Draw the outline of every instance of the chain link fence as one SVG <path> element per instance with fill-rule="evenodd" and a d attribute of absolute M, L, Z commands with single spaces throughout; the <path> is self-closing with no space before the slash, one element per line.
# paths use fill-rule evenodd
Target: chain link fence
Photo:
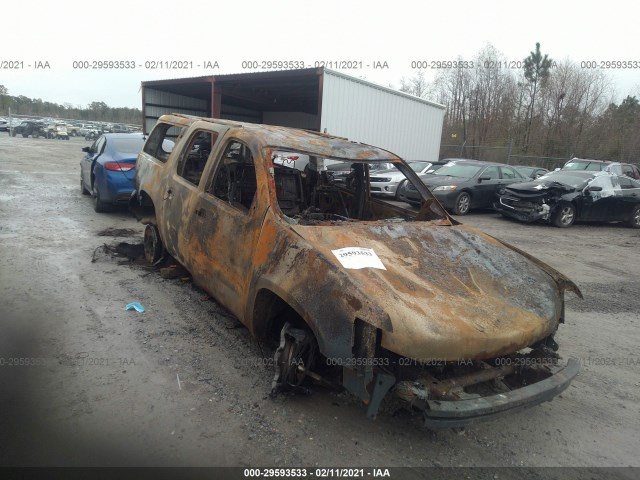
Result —
<path fill-rule="evenodd" d="M 530 166 L 542 168 L 549 170 L 562 167 L 573 155 L 566 157 L 549 157 L 513 153 L 511 146 L 497 147 L 464 144 L 462 145 L 441 145 L 439 159 L 454 158 L 464 158 L 495 162 L 518 166 Z"/>

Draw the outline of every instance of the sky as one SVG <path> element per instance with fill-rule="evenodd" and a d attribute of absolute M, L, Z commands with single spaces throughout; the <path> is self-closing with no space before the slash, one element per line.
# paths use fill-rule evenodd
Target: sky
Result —
<path fill-rule="evenodd" d="M 21 95 L 58 103 L 85 106 L 94 101 L 103 101 L 113 107 L 141 107 L 140 81 L 260 71 L 271 61 L 292 61 L 310 68 L 321 62 L 341 72 L 379 84 L 399 88 L 401 78 L 416 75 L 412 62 L 454 61 L 460 56 L 469 61 L 487 44 L 493 45 L 510 62 L 522 61 L 539 41 L 542 51 L 557 61 L 569 59 L 586 68 L 610 61 L 635 62 L 635 68 L 604 68 L 614 87 L 617 102 L 629 94 L 640 96 L 640 28 L 637 23 L 640 6 L 637 2 L 612 0 L 606 2 L 542 0 L 525 4 L 498 0 L 442 2 L 382 2 L 351 0 L 312 2 L 287 0 L 228 2 L 192 0 L 184 2 L 137 1 L 31 0 L 27 3 L 12 1 L 3 5 L 0 29 L 0 85 L 7 87 L 10 95 Z M 438 69 L 424 69 L 425 78 L 432 81 Z M 336 69 L 348 62 L 356 69 Z M 115 69 L 114 61 L 131 68 Z"/>

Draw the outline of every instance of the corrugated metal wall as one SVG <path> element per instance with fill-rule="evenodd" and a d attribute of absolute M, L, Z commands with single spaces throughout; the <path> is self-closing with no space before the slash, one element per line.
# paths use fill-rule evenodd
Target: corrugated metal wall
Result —
<path fill-rule="evenodd" d="M 443 106 L 411 97 L 393 90 L 355 79 L 329 70 L 324 70 L 321 130 L 331 134 L 347 137 L 351 140 L 370 144 L 390 150 L 406 160 L 438 160 L 443 122 L 445 110 Z"/>
<path fill-rule="evenodd" d="M 302 112 L 275 112 L 265 111 L 263 114 L 263 122 L 266 124 L 297 128 L 308 129 L 312 130 L 317 128 L 317 115 L 310 114 Z"/>
<path fill-rule="evenodd" d="M 211 117 L 209 101 L 161 91 L 145 87 L 144 92 L 143 104 L 145 117 L 144 122 L 144 132 L 149 133 L 161 115 L 171 113 L 179 113 L 205 117 Z"/>

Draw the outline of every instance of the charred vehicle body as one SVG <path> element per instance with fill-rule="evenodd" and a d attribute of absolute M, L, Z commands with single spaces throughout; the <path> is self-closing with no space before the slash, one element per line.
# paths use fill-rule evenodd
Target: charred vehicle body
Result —
<path fill-rule="evenodd" d="M 501 192 L 499 200 L 495 203 L 494 208 L 506 216 L 525 222 L 533 222 L 539 220 L 547 221 L 559 227 L 568 227 L 576 221 L 626 222 L 630 227 L 640 228 L 640 182 L 629 177 L 602 171 L 559 170 L 545 175 L 532 182 L 510 185 Z"/>
<path fill-rule="evenodd" d="M 179 115 L 163 115 L 149 135 L 136 164 L 136 188 L 129 206 L 145 227 L 144 239 L 146 259 L 157 263 L 165 249 L 191 273 L 194 281 L 238 317 L 254 336 L 271 340 L 275 353 L 274 391 L 302 388 L 310 380 L 344 387 L 368 405 L 367 415 L 374 418 L 383 399 L 391 395 L 416 412 L 423 412 L 428 426 L 449 427 L 485 419 L 547 401 L 565 389 L 580 369 L 576 360 L 560 361 L 554 336 L 564 317 L 564 294 L 568 289 L 581 297 L 578 287 L 556 270 L 515 248 L 451 218 L 404 161 L 389 151 L 316 132 Z M 370 196 L 369 164 L 391 163 L 418 187 L 424 201 L 419 211 L 402 208 Z M 323 164 L 330 161 L 351 162 L 351 171 L 343 183 L 336 184 Z M 309 162 L 302 171 L 272 162 L 285 152 L 309 156 Z M 171 152 L 162 147 L 166 139 L 176 140 Z M 192 148 L 206 137 L 210 149 Z"/>

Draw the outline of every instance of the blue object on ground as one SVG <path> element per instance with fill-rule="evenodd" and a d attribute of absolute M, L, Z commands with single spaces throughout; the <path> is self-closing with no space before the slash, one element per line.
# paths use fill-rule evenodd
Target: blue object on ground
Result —
<path fill-rule="evenodd" d="M 139 303 L 138 302 L 134 302 L 126 305 L 125 310 L 129 310 L 134 309 L 138 312 L 144 312 L 145 310 L 143 306 Z"/>

